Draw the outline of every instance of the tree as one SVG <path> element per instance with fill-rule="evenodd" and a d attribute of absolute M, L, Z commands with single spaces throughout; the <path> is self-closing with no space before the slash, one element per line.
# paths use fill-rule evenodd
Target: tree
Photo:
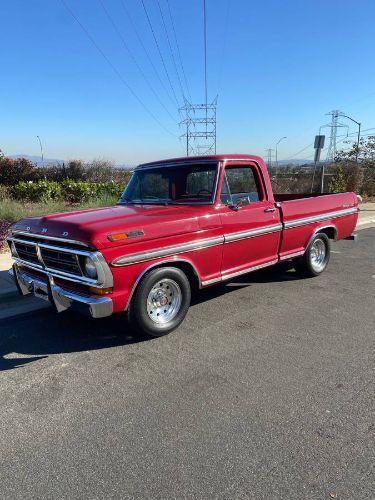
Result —
<path fill-rule="evenodd" d="M 0 155 L 0 184 L 7 185 L 14 185 L 21 181 L 34 180 L 36 172 L 36 165 L 31 162 L 27 159 L 23 158 L 12 159 L 5 156 L 2 152 Z"/>
<path fill-rule="evenodd" d="M 347 178 L 347 190 L 362 194 L 366 194 L 371 196 L 375 196 L 375 136 L 370 136 L 366 138 L 362 137 L 360 140 L 359 147 L 357 147 L 357 143 L 352 143 L 350 150 L 343 150 L 338 152 L 335 159 L 335 165 L 340 164 L 343 168 L 344 174 Z"/>
<path fill-rule="evenodd" d="M 332 178 L 329 183 L 328 187 L 328 191 L 331 193 L 336 193 L 345 192 L 347 189 L 347 179 L 345 175 L 343 166 L 339 163 L 335 168 L 335 172 Z"/>

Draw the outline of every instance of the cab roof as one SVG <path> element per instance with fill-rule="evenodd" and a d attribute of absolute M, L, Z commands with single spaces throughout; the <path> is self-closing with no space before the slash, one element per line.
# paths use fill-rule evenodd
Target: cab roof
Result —
<path fill-rule="evenodd" d="M 140 164 L 136 169 L 160 165 L 164 165 L 170 163 L 176 164 L 181 163 L 185 163 L 213 161 L 228 161 L 232 160 L 237 161 L 257 161 L 255 162 L 263 161 L 259 156 L 246 154 L 222 154 L 218 155 L 211 155 L 197 156 L 181 157 L 166 159 Z"/>

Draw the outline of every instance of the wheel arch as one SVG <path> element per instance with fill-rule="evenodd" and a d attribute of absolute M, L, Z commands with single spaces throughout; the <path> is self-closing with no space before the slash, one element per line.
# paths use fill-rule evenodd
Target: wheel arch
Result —
<path fill-rule="evenodd" d="M 192 262 L 186 259 L 169 259 L 150 264 L 146 267 L 138 276 L 134 284 L 133 285 L 125 306 L 125 311 L 129 308 L 132 298 L 138 286 L 142 279 L 150 270 L 159 268 L 168 267 L 174 267 L 179 269 L 185 273 L 187 277 L 192 288 L 202 288 L 202 282 L 199 274 L 196 268 Z"/>
<path fill-rule="evenodd" d="M 337 229 L 335 225 L 331 224 L 332 225 L 327 225 L 316 228 L 310 238 L 306 246 L 306 250 L 307 249 L 314 238 L 317 234 L 322 233 L 326 235 L 330 240 L 332 240 L 336 241 L 337 239 Z"/>

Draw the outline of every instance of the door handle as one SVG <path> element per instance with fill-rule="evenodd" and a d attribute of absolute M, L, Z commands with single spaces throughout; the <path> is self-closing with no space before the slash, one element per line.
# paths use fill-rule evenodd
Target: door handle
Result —
<path fill-rule="evenodd" d="M 272 207 L 267 207 L 269 208 L 265 208 L 264 211 L 264 212 L 268 213 L 277 211 L 276 210 L 276 208 Z"/>

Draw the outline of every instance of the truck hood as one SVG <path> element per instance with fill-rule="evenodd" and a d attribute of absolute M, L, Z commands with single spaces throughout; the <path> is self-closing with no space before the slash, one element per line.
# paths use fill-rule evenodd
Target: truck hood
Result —
<path fill-rule="evenodd" d="M 165 206 L 156 205 L 119 205 L 117 206 L 77 211 L 73 212 L 53 214 L 38 218 L 26 218 L 13 225 L 12 230 L 26 231 L 32 234 L 79 241 L 95 248 L 100 249 L 133 243 L 136 242 L 197 231 L 199 230 L 198 215 L 203 207 L 169 205 Z M 131 236 L 121 241 L 110 241 L 107 236 L 117 233 L 127 233 Z"/>

